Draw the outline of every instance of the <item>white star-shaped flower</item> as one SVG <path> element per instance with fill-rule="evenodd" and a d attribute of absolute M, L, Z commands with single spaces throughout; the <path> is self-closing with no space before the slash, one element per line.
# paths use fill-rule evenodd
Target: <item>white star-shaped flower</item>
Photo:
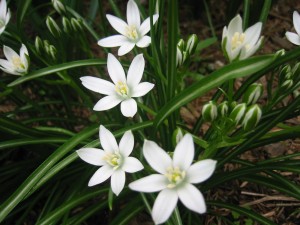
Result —
<path fill-rule="evenodd" d="M 237 60 L 242 60 L 247 58 L 253 55 L 258 49 L 261 45 L 263 39 L 264 38 L 260 36 L 262 28 L 262 23 L 258 22 L 244 31 L 243 32 L 242 25 L 242 18 L 238 15 L 232 19 L 229 24 L 228 28 L 225 26 L 223 30 L 222 39 L 222 48 L 226 56 L 230 62 Z"/>
<path fill-rule="evenodd" d="M 115 35 L 108 37 L 102 39 L 98 41 L 98 45 L 105 47 L 120 47 L 118 51 L 118 55 L 121 56 L 131 51 L 134 47 L 136 45 L 141 48 L 147 47 L 151 42 L 151 38 L 146 35 L 150 30 L 150 20 L 149 16 L 141 25 L 140 17 L 140 13 L 137 4 L 133 0 L 129 0 L 127 6 L 127 23 L 121 19 L 112 15 L 107 14 L 106 16 L 108 20 L 111 25 L 116 31 L 120 33 L 120 35 Z M 153 17 L 153 23 L 154 25 L 159 16 L 156 13 Z"/>
<path fill-rule="evenodd" d="M 290 32 L 286 32 L 286 34 L 285 34 L 288 40 L 292 43 L 296 45 L 300 45 L 300 14 L 296 11 L 294 11 L 293 14 L 293 24 L 296 31 L 296 33 Z"/>
<path fill-rule="evenodd" d="M 95 148 L 84 148 L 77 150 L 77 153 L 81 159 L 90 164 L 98 166 L 102 166 L 94 174 L 89 181 L 88 186 L 93 186 L 101 183 L 105 181 L 111 176 L 111 188 L 113 192 L 117 195 L 121 192 L 124 187 L 125 183 L 125 172 L 129 173 L 133 173 L 143 169 L 143 166 L 139 160 L 133 157 L 129 157 L 133 149 L 134 145 L 134 137 L 131 131 L 126 131 L 120 141 L 119 146 L 117 143 L 115 138 L 111 132 L 101 125 L 99 132 L 99 136 L 101 145 L 104 150 Z"/>
<path fill-rule="evenodd" d="M 173 159 L 162 149 L 155 143 L 151 141 L 145 141 L 143 148 L 143 154 L 150 166 L 160 174 L 153 174 L 133 182 L 129 184 L 129 188 L 136 191 L 145 192 L 155 192 L 160 191 L 154 203 L 152 211 L 152 217 L 155 223 L 158 224 L 164 223 L 170 216 L 174 209 L 179 199 L 185 206 L 191 210 L 201 214 L 206 212 L 206 205 L 202 194 L 193 184 L 202 182 L 208 179 L 214 172 L 216 164 L 215 160 L 208 159 L 197 162 L 192 165 L 192 163 L 194 156 L 194 148 L 193 139 L 190 134 L 186 134 L 177 145 L 174 152 Z"/>
<path fill-rule="evenodd" d="M 0 59 L 0 69 L 7 73 L 15 75 L 23 75 L 27 73 L 28 72 L 29 64 L 28 58 L 29 56 L 28 51 L 25 45 L 23 43 L 22 46 L 20 50 L 20 54 L 18 55 L 14 50 L 7 46 L 4 46 L 3 49 L 4 54 L 7 59 L 8 60 Z"/>
<path fill-rule="evenodd" d="M 137 104 L 133 97 L 139 97 L 143 96 L 151 90 L 154 86 L 154 84 L 148 82 L 144 82 L 140 83 L 143 73 L 145 65 L 145 61 L 142 54 L 137 55 L 133 60 L 129 68 L 128 73 L 126 78 L 124 70 L 121 64 L 112 54 L 108 54 L 107 65 L 109 75 L 113 83 L 99 78 L 89 76 L 81 77 L 82 84 L 87 88 L 91 90 L 102 94 L 107 95 L 98 101 L 94 107 L 94 110 L 99 111 L 108 110 L 121 103 L 121 111 L 124 116 L 128 117 L 132 117 L 136 114 L 137 110 Z"/>
<path fill-rule="evenodd" d="M 0 5 L 0 35 L 2 34 L 5 29 L 5 28 L 9 21 L 11 16 L 10 11 L 11 10 L 7 9 L 7 5 L 6 0 L 1 0 Z"/>

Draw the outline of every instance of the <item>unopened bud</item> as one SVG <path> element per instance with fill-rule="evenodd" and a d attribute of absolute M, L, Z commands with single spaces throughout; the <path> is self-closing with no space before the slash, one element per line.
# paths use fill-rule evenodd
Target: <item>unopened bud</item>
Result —
<path fill-rule="evenodd" d="M 55 10 L 60 14 L 64 14 L 66 11 L 66 9 L 62 2 L 59 0 L 52 0 L 52 4 Z"/>
<path fill-rule="evenodd" d="M 54 37 L 58 38 L 60 36 L 61 32 L 60 28 L 59 27 L 55 21 L 49 16 L 48 16 L 46 20 L 46 24 L 49 30 Z"/>
<path fill-rule="evenodd" d="M 187 41 L 186 47 L 186 51 L 187 51 L 189 55 L 193 54 L 198 44 L 199 40 L 196 34 L 191 34 L 193 35 L 190 35 Z"/>
<path fill-rule="evenodd" d="M 243 102 L 247 104 L 247 105 L 251 105 L 256 103 L 257 101 L 261 96 L 263 92 L 263 88 L 262 84 L 254 83 L 250 85 L 243 96 Z"/>
<path fill-rule="evenodd" d="M 181 128 L 178 127 L 173 133 L 172 138 L 172 142 L 175 147 L 183 137 L 183 133 L 181 129 Z"/>
<path fill-rule="evenodd" d="M 293 76 L 296 77 L 300 74 L 300 62 L 299 62 L 297 63 L 296 63 L 292 70 Z"/>
<path fill-rule="evenodd" d="M 293 85 L 293 80 L 289 79 L 290 80 L 286 80 L 281 86 L 280 89 L 281 91 L 285 91 L 292 87 Z"/>
<path fill-rule="evenodd" d="M 36 36 L 35 41 L 35 47 L 38 54 L 41 54 L 42 53 L 42 49 L 44 48 L 43 42 L 40 37 Z"/>
<path fill-rule="evenodd" d="M 228 112 L 229 106 L 228 108 L 228 103 L 229 102 L 226 101 L 222 102 L 222 103 L 218 105 L 217 110 L 218 108 L 218 114 L 220 114 L 222 116 L 226 116 Z"/>
<path fill-rule="evenodd" d="M 291 72 L 291 68 L 290 65 L 285 65 L 287 66 L 284 66 L 281 70 L 279 74 L 279 83 L 282 84 L 286 79 L 286 74 Z"/>
<path fill-rule="evenodd" d="M 73 30 L 80 32 L 83 30 L 82 26 L 81 22 L 82 23 L 80 19 L 72 18 L 71 19 L 71 24 L 73 28 Z"/>
<path fill-rule="evenodd" d="M 71 33 L 73 29 L 72 30 L 72 26 L 71 23 L 69 19 L 65 17 L 62 18 L 63 29 L 65 33 Z"/>
<path fill-rule="evenodd" d="M 218 115 L 217 108 L 216 104 L 212 101 L 210 101 L 204 105 L 202 109 L 202 115 L 204 120 L 210 122 L 214 121 L 217 117 Z"/>
<path fill-rule="evenodd" d="M 183 55 L 181 50 L 178 46 L 177 48 L 176 63 L 177 67 L 180 67 L 183 63 Z"/>
<path fill-rule="evenodd" d="M 50 56 L 51 56 L 53 60 L 56 60 L 56 55 L 57 51 L 55 47 L 52 45 L 50 45 L 48 52 Z"/>
<path fill-rule="evenodd" d="M 278 57 L 284 56 L 285 54 L 285 50 L 284 49 L 280 49 L 282 50 L 278 50 L 275 54 L 276 59 Z"/>
<path fill-rule="evenodd" d="M 252 129 L 257 125 L 261 118 L 262 114 L 262 112 L 260 108 L 256 103 L 255 105 L 253 105 L 248 108 L 243 121 L 242 123 L 244 130 L 248 130 Z"/>
<path fill-rule="evenodd" d="M 180 39 L 177 44 L 177 47 L 181 50 L 183 51 L 185 47 L 185 43 L 183 39 Z"/>
<path fill-rule="evenodd" d="M 241 104 L 236 105 L 230 114 L 229 118 L 233 120 L 236 126 L 237 125 L 241 122 L 241 121 L 244 116 L 246 109 L 247 108 L 245 103 L 241 103 Z"/>

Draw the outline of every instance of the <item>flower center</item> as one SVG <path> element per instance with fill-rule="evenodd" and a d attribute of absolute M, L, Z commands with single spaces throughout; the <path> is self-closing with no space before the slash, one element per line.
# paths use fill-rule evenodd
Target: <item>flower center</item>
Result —
<path fill-rule="evenodd" d="M 128 27 L 127 25 L 126 32 L 126 36 L 131 39 L 134 40 L 135 40 L 139 37 L 138 36 L 137 30 L 135 25 L 129 25 Z"/>
<path fill-rule="evenodd" d="M 109 165 L 113 166 L 113 169 L 117 169 L 121 164 L 122 162 L 122 158 L 120 154 L 116 153 L 109 153 L 104 156 L 104 159 Z"/>
<path fill-rule="evenodd" d="M 117 93 L 123 97 L 127 97 L 128 95 L 128 88 L 127 84 L 120 81 L 115 85 L 115 89 Z"/>
<path fill-rule="evenodd" d="M 185 171 L 181 171 L 178 167 L 172 168 L 174 167 L 171 167 L 167 169 L 167 173 L 165 175 L 168 179 L 169 180 L 169 184 L 166 186 L 169 188 L 173 188 L 175 187 L 183 181 L 186 175 L 186 173 Z"/>
<path fill-rule="evenodd" d="M 237 48 L 244 43 L 245 38 L 245 34 L 243 33 L 235 32 L 231 40 L 231 46 L 232 50 L 236 49 Z"/>
<path fill-rule="evenodd" d="M 21 69 L 25 69 L 25 67 L 20 58 L 21 57 L 15 56 L 13 57 L 12 58 L 12 63 L 16 68 Z"/>

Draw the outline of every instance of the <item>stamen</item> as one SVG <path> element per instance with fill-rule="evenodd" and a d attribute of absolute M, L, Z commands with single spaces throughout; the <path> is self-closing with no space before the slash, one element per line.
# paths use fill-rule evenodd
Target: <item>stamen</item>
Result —
<path fill-rule="evenodd" d="M 120 154 L 116 153 L 110 153 L 106 154 L 103 158 L 109 165 L 113 166 L 114 169 L 116 169 L 120 166 L 122 162 L 122 158 Z"/>
<path fill-rule="evenodd" d="M 184 179 L 186 175 L 186 173 L 185 171 L 181 171 L 178 167 L 172 168 L 174 167 L 171 167 L 167 169 L 167 173 L 165 175 L 168 179 L 170 183 L 166 186 L 169 188 L 173 188 L 180 184 Z"/>
<path fill-rule="evenodd" d="M 115 85 L 115 89 L 117 93 L 124 97 L 127 97 L 128 95 L 128 88 L 127 84 L 120 81 Z"/>
<path fill-rule="evenodd" d="M 16 68 L 21 69 L 25 69 L 25 67 L 20 58 L 21 57 L 15 56 L 13 57 L 12 58 L 12 63 Z"/>
<path fill-rule="evenodd" d="M 136 27 L 133 25 L 131 25 L 127 27 L 126 30 L 126 36 L 131 39 L 134 40 L 136 40 L 138 37 L 138 35 Z"/>
<path fill-rule="evenodd" d="M 232 50 L 236 49 L 237 48 L 244 43 L 245 38 L 245 34 L 243 33 L 235 32 L 231 40 L 231 46 Z"/>

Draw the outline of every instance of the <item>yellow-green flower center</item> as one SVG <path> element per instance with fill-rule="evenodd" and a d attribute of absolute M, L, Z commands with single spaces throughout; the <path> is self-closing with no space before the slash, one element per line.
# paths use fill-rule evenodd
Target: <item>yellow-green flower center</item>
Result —
<path fill-rule="evenodd" d="M 236 49 L 237 48 L 244 43 L 245 38 L 245 34 L 243 33 L 235 32 L 231 40 L 231 46 L 232 50 Z"/>
<path fill-rule="evenodd" d="M 136 40 L 138 37 L 138 33 L 135 25 L 129 25 L 128 27 L 127 25 L 126 32 L 126 36 L 131 39 L 134 40 Z"/>
<path fill-rule="evenodd" d="M 25 69 L 25 67 L 20 58 L 21 57 L 15 56 L 13 56 L 12 59 L 12 63 L 16 68 L 21 69 Z"/>
<path fill-rule="evenodd" d="M 122 158 L 120 154 L 116 153 L 107 153 L 104 157 L 103 159 L 110 165 L 114 167 L 114 169 L 116 169 L 120 166 L 122 162 Z"/>
<path fill-rule="evenodd" d="M 183 181 L 186 175 L 186 173 L 185 171 L 181 171 L 178 167 L 172 168 L 174 167 L 171 167 L 167 169 L 167 173 L 165 175 L 168 179 L 169 180 L 169 184 L 166 186 L 169 188 L 173 188 L 175 187 Z"/>
<path fill-rule="evenodd" d="M 128 95 L 128 87 L 126 83 L 120 81 L 115 85 L 115 89 L 118 94 L 124 97 L 127 97 Z"/>

